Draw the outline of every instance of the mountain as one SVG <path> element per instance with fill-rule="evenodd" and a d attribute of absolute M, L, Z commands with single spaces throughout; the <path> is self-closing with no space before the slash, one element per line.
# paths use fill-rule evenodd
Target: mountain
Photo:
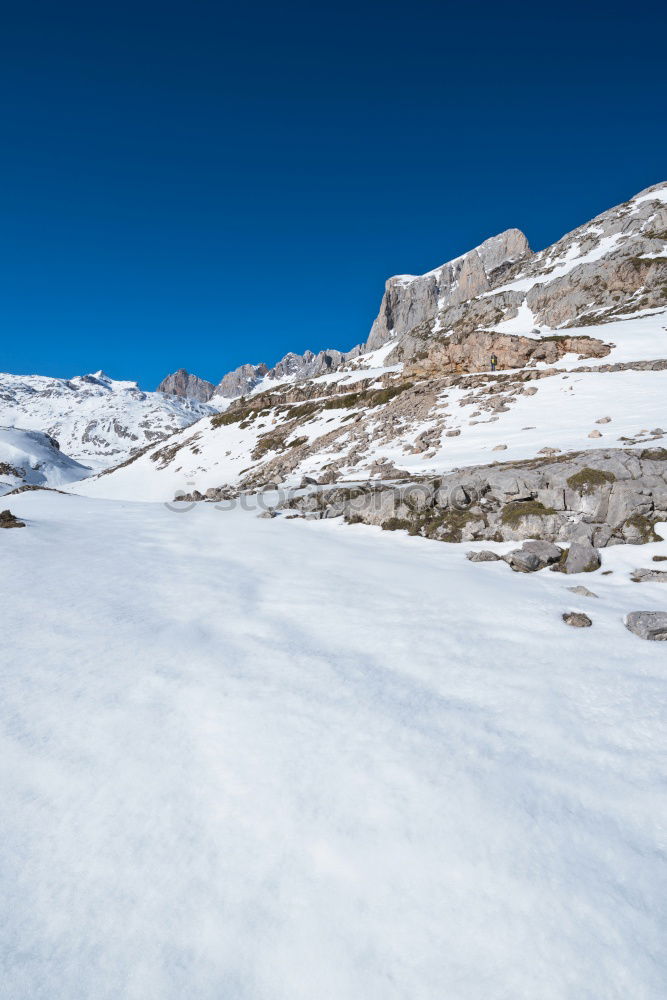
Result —
<path fill-rule="evenodd" d="M 185 369 L 181 368 L 175 373 L 166 377 L 157 387 L 157 391 L 170 395 L 194 399 L 200 402 L 207 402 L 214 394 L 216 390 L 213 384 L 194 375 L 190 375 Z"/>
<path fill-rule="evenodd" d="M 92 375 L 79 376 L 68 380 L 39 376 L 21 376 L 0 374 L 0 424 L 41 431 L 56 439 L 62 452 L 83 464 L 98 470 L 119 464 L 138 451 L 189 425 L 203 416 L 215 412 L 214 408 L 191 399 L 155 392 L 144 392 L 133 381 L 115 381 L 100 371 Z"/>
<path fill-rule="evenodd" d="M 667 397 L 667 184 L 660 184 L 606 212 L 535 255 L 519 230 L 510 230 L 419 278 L 405 275 L 390 279 L 368 342 L 346 355 L 328 351 L 329 364 L 318 356 L 292 356 L 257 380 L 244 398 L 226 402 L 226 411 L 202 420 L 101 479 L 90 479 L 79 488 L 90 495 L 168 500 L 177 492 L 255 490 L 270 482 L 294 487 L 305 475 L 322 483 L 437 474 L 461 465 L 490 463 L 502 459 L 527 459 L 544 452 L 641 442 L 667 422 L 661 400 Z M 489 371 L 492 354 L 498 357 L 498 372 Z"/>
<path fill-rule="evenodd" d="M 54 488 L 66 485 L 90 475 L 91 470 L 61 452 L 57 442 L 47 434 L 40 432 L 0 426 L 0 495 L 23 485 L 45 486 Z"/>

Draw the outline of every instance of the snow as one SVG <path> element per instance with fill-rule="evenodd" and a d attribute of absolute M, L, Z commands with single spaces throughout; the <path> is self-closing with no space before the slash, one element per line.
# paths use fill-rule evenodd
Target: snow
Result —
<path fill-rule="evenodd" d="M 558 373 L 531 382 L 538 392 L 532 396 L 519 395 L 507 412 L 499 412 L 494 422 L 486 411 L 471 424 L 475 405 L 462 405 L 470 391 L 465 382 L 441 394 L 440 403 L 448 406 L 438 414 L 444 429 L 461 429 L 460 437 L 442 437 L 439 449 L 432 457 L 407 452 L 419 434 L 433 427 L 433 412 L 424 423 L 393 427 L 393 440 L 382 442 L 368 425 L 369 438 L 362 466 L 345 478 L 367 477 L 369 465 L 381 458 L 389 459 L 399 468 L 415 474 L 436 474 L 461 466 L 535 457 L 543 447 L 556 447 L 562 451 L 624 446 L 621 437 L 634 438 L 643 428 L 667 427 L 667 371 L 634 371 L 578 373 L 567 369 L 667 357 L 667 314 L 663 311 L 603 325 L 569 330 L 571 335 L 596 335 L 617 345 L 606 358 L 580 361 L 572 355 L 549 367 Z M 238 483 L 253 463 L 250 456 L 259 436 L 274 427 L 272 413 L 242 429 L 236 424 L 212 429 L 208 418 L 170 439 L 169 446 L 184 445 L 166 467 L 153 460 L 151 451 L 114 473 L 72 485 L 69 489 L 83 495 L 112 499 L 169 501 L 178 493 Z M 368 419 L 369 410 L 362 405 L 357 411 L 353 409 L 329 410 L 300 422 L 290 438 L 307 437 L 310 443 L 349 422 L 358 411 Z M 338 453 L 322 450 L 298 466 L 289 480 L 292 485 L 317 472 Z M 597 427 L 596 421 L 603 416 L 612 416 L 611 424 Z M 587 437 L 594 428 L 601 430 L 602 438 Z M 499 443 L 508 447 L 500 453 L 493 450 Z"/>
<path fill-rule="evenodd" d="M 666 184 L 658 190 L 634 197 L 631 204 L 636 205 L 648 201 L 657 201 L 667 203 L 667 184 Z"/>
<path fill-rule="evenodd" d="M 539 331 L 534 333 L 536 326 L 536 319 L 525 299 L 518 308 L 518 312 L 515 317 L 505 320 L 490 328 L 496 332 L 513 335 L 521 335 L 531 337 L 534 339 L 540 339 Z"/>
<path fill-rule="evenodd" d="M 596 326 L 571 327 L 561 333 L 566 332 L 568 336 L 593 336 L 608 344 L 613 342 L 614 346 L 608 356 L 598 361 L 592 360 L 577 362 L 570 357 L 562 359 L 551 367 L 573 367 L 579 364 L 609 364 L 667 359 L 667 308 L 640 311 L 630 316 Z"/>
<path fill-rule="evenodd" d="M 494 295 L 506 291 L 528 291 L 536 285 L 548 283 L 562 277 L 581 265 L 594 262 L 618 249 L 619 243 L 625 242 L 630 237 L 626 233 L 617 233 L 601 239 L 596 247 L 581 255 L 580 250 L 580 241 L 575 242 L 559 257 L 546 257 L 542 255 L 536 255 L 535 262 L 545 263 L 550 267 L 548 271 L 537 272 L 529 276 L 495 288 L 484 296 Z M 560 263 L 553 263 L 560 260 Z"/>
<path fill-rule="evenodd" d="M 665 950 L 664 832 L 667 814 L 663 783 L 666 715 L 664 649 L 633 637 L 621 624 L 628 610 L 665 607 L 659 585 L 627 583 L 628 568 L 646 564 L 665 544 L 604 550 L 605 577 L 521 576 L 502 564 L 470 565 L 465 548 L 337 522 L 264 521 L 240 510 L 224 513 L 207 504 L 177 515 L 161 505 L 114 503 L 34 492 L 12 498 L 12 510 L 28 523 L 24 530 L 3 532 L 1 733 L 3 841 L 0 869 L 4 959 L 2 994 L 15 1000 L 314 1000 L 520 1000 L 664 1000 Z M 593 617 L 593 629 L 567 629 L 560 613 L 580 607 Z M 588 601 L 565 590 L 580 581 L 600 595 Z M 39 627 L 27 627 L 28 607 Z"/>
<path fill-rule="evenodd" d="M 193 400 L 156 392 L 143 392 L 134 381 L 113 380 L 101 370 L 92 375 L 78 376 L 69 380 L 40 376 L 19 376 L 0 373 L 0 424 L 11 425 L 48 433 L 57 439 L 63 453 L 97 470 L 101 470 L 122 462 L 133 452 L 215 411 L 211 407 Z"/>
<path fill-rule="evenodd" d="M 449 402 L 447 413 L 452 415 L 447 427 L 462 429 L 459 437 L 442 438 L 442 446 L 433 458 L 404 454 L 399 440 L 378 448 L 374 455 L 389 459 L 410 472 L 440 472 L 463 466 L 533 458 L 544 447 L 559 448 L 562 452 L 625 446 L 620 437 L 635 437 L 642 429 L 667 428 L 667 371 L 628 371 L 614 373 L 571 373 L 543 378 L 530 384 L 538 389 L 534 396 L 519 396 L 507 412 L 498 412 L 496 421 L 488 422 L 492 414 L 484 413 L 476 424 L 469 423 L 473 406 L 457 408 L 457 404 L 468 392 L 464 389 L 451 390 L 443 399 Z M 611 423 L 599 426 L 595 422 L 603 416 L 611 416 Z M 591 430 L 600 430 L 601 438 L 588 438 Z M 499 443 L 508 447 L 500 453 L 493 450 Z M 413 439 L 423 428 L 416 428 L 409 435 Z"/>
<path fill-rule="evenodd" d="M 13 427 L 0 427 L 0 466 L 8 466 L 10 471 L 3 471 L 0 467 L 0 496 L 23 484 L 46 486 L 56 488 L 79 480 L 90 475 L 91 470 L 61 453 L 46 434 Z"/>

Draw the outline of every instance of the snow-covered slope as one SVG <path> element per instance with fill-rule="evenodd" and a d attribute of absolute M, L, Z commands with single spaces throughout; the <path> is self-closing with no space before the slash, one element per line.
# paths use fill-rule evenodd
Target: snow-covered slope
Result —
<path fill-rule="evenodd" d="M 156 392 L 143 392 L 135 382 L 113 380 L 100 371 L 92 375 L 79 376 L 68 380 L 38 376 L 19 376 L 0 373 L 0 424 L 43 431 L 57 440 L 63 452 L 80 462 L 98 469 L 103 469 L 121 462 L 138 450 L 190 424 L 215 410 L 204 403 Z"/>
<path fill-rule="evenodd" d="M 516 574 L 503 563 L 472 565 L 464 548 L 331 521 L 258 520 L 251 511 L 222 512 L 207 504 L 177 515 L 159 505 L 110 503 L 32 492 L 11 499 L 27 529 L 0 533 L 3 697 L 0 702 L 2 838 L 0 909 L 4 948 L 20 960 L 5 963 L 0 994 L 12 1000 L 532 1000 L 664 1000 L 667 975 L 664 878 L 666 677 L 664 644 L 644 642 L 623 628 L 623 615 L 638 608 L 664 609 L 664 584 L 630 583 L 629 572 L 667 549 L 665 542 L 604 549 L 602 571 L 580 577 Z M 568 608 L 588 612 L 594 627 L 572 630 L 560 620 Z M 599 597 L 578 597 L 566 588 L 584 583 Z M 37 628 L 26 625 L 26 593 Z"/>
<path fill-rule="evenodd" d="M 604 329 L 614 346 L 604 358 L 580 361 L 576 355 L 565 355 L 550 365 L 541 362 L 517 371 L 472 373 L 443 377 L 407 378 L 397 365 L 334 373 L 302 386 L 282 386 L 229 408 L 222 417 L 205 418 L 115 471 L 71 487 L 83 495 L 140 500 L 171 500 L 178 491 L 189 493 L 224 486 L 252 489 L 270 481 L 296 487 L 304 475 L 321 480 L 355 481 L 392 474 L 419 475 L 444 472 L 458 466 L 533 457 L 546 447 L 563 451 L 624 445 L 647 438 L 659 441 L 667 430 L 667 310 L 608 324 Z"/>
<path fill-rule="evenodd" d="M 60 451 L 54 439 L 44 433 L 16 428 L 0 426 L 0 495 L 22 485 L 33 485 L 53 487 L 60 487 L 90 475 L 91 470 L 85 466 L 78 463 Z"/>
<path fill-rule="evenodd" d="M 297 357 L 246 384 L 246 399 L 213 398 L 225 415 L 204 419 L 111 474 L 83 483 L 80 491 L 95 496 L 169 500 L 178 489 L 187 493 L 222 487 L 250 490 L 272 482 L 295 486 L 304 475 L 326 481 L 446 471 L 456 465 L 488 462 L 533 456 L 546 447 L 563 451 L 631 441 L 667 427 L 667 250 L 667 184 L 661 184 L 600 215 L 540 253 L 532 254 L 521 232 L 513 229 L 425 276 L 391 278 L 370 341 L 381 346 L 329 358 L 331 365 L 312 357 L 306 370 Z M 495 354 L 500 372 L 488 371 Z M 601 430 L 595 423 L 603 417 L 612 418 Z"/>

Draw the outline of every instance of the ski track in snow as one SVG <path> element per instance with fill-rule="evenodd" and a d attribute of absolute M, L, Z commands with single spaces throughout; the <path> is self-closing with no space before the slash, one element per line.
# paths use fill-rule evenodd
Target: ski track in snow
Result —
<path fill-rule="evenodd" d="M 468 545 L 448 545 L 338 522 L 266 521 L 204 505 L 178 515 L 161 506 L 32 493 L 11 497 L 11 507 L 29 526 L 2 534 L 2 746 L 3 849 L 0 862 L 4 927 L 2 996 L 18 1000 L 432 1000 L 664 1000 L 667 984 L 665 951 L 665 649 L 628 634 L 621 617 L 632 609 L 665 608 L 660 585 L 627 583 L 628 572 L 665 548 L 665 543 L 603 550 L 605 576 L 514 575 L 505 564 L 473 565 L 463 558 Z M 568 629 L 559 617 L 567 609 L 586 610 L 595 621 L 589 630 Z M 565 589 L 582 581 L 599 595 L 599 600 L 580 598 Z"/>

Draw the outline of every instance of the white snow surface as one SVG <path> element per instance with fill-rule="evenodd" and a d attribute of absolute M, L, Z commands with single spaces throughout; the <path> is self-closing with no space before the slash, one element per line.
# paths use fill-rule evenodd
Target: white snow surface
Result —
<path fill-rule="evenodd" d="M 53 441 L 45 433 L 17 428 L 0 426 L 0 496 L 15 488 L 26 484 L 53 487 L 59 487 L 79 480 L 91 474 L 90 469 L 76 462 L 58 450 Z"/>
<path fill-rule="evenodd" d="M 80 462 L 100 470 L 124 461 L 131 453 L 178 430 L 215 411 L 213 407 L 192 400 L 156 392 L 143 392 L 135 382 L 114 380 L 99 371 L 92 375 L 78 376 L 69 380 L 42 376 L 23 376 L 0 374 L 0 424 L 9 425 L 46 432 L 57 439 L 63 452 Z"/>
<path fill-rule="evenodd" d="M 628 610 L 665 608 L 660 585 L 628 583 L 628 573 L 666 545 L 604 549 L 603 565 L 613 576 L 514 575 L 505 564 L 470 564 L 465 548 L 337 522 L 269 521 L 204 505 L 176 514 L 161 505 L 115 503 L 33 492 L 12 498 L 12 509 L 28 527 L 2 533 L 0 743 L 3 844 L 0 860 L 3 996 L 15 1000 L 501 1000 L 664 1000 L 667 979 L 665 866 L 665 649 L 630 635 L 622 620 Z M 592 615 L 593 628 L 578 631 L 562 624 L 561 612 L 576 609 Z M 579 598 L 565 588 L 585 582 L 600 598 Z"/>

